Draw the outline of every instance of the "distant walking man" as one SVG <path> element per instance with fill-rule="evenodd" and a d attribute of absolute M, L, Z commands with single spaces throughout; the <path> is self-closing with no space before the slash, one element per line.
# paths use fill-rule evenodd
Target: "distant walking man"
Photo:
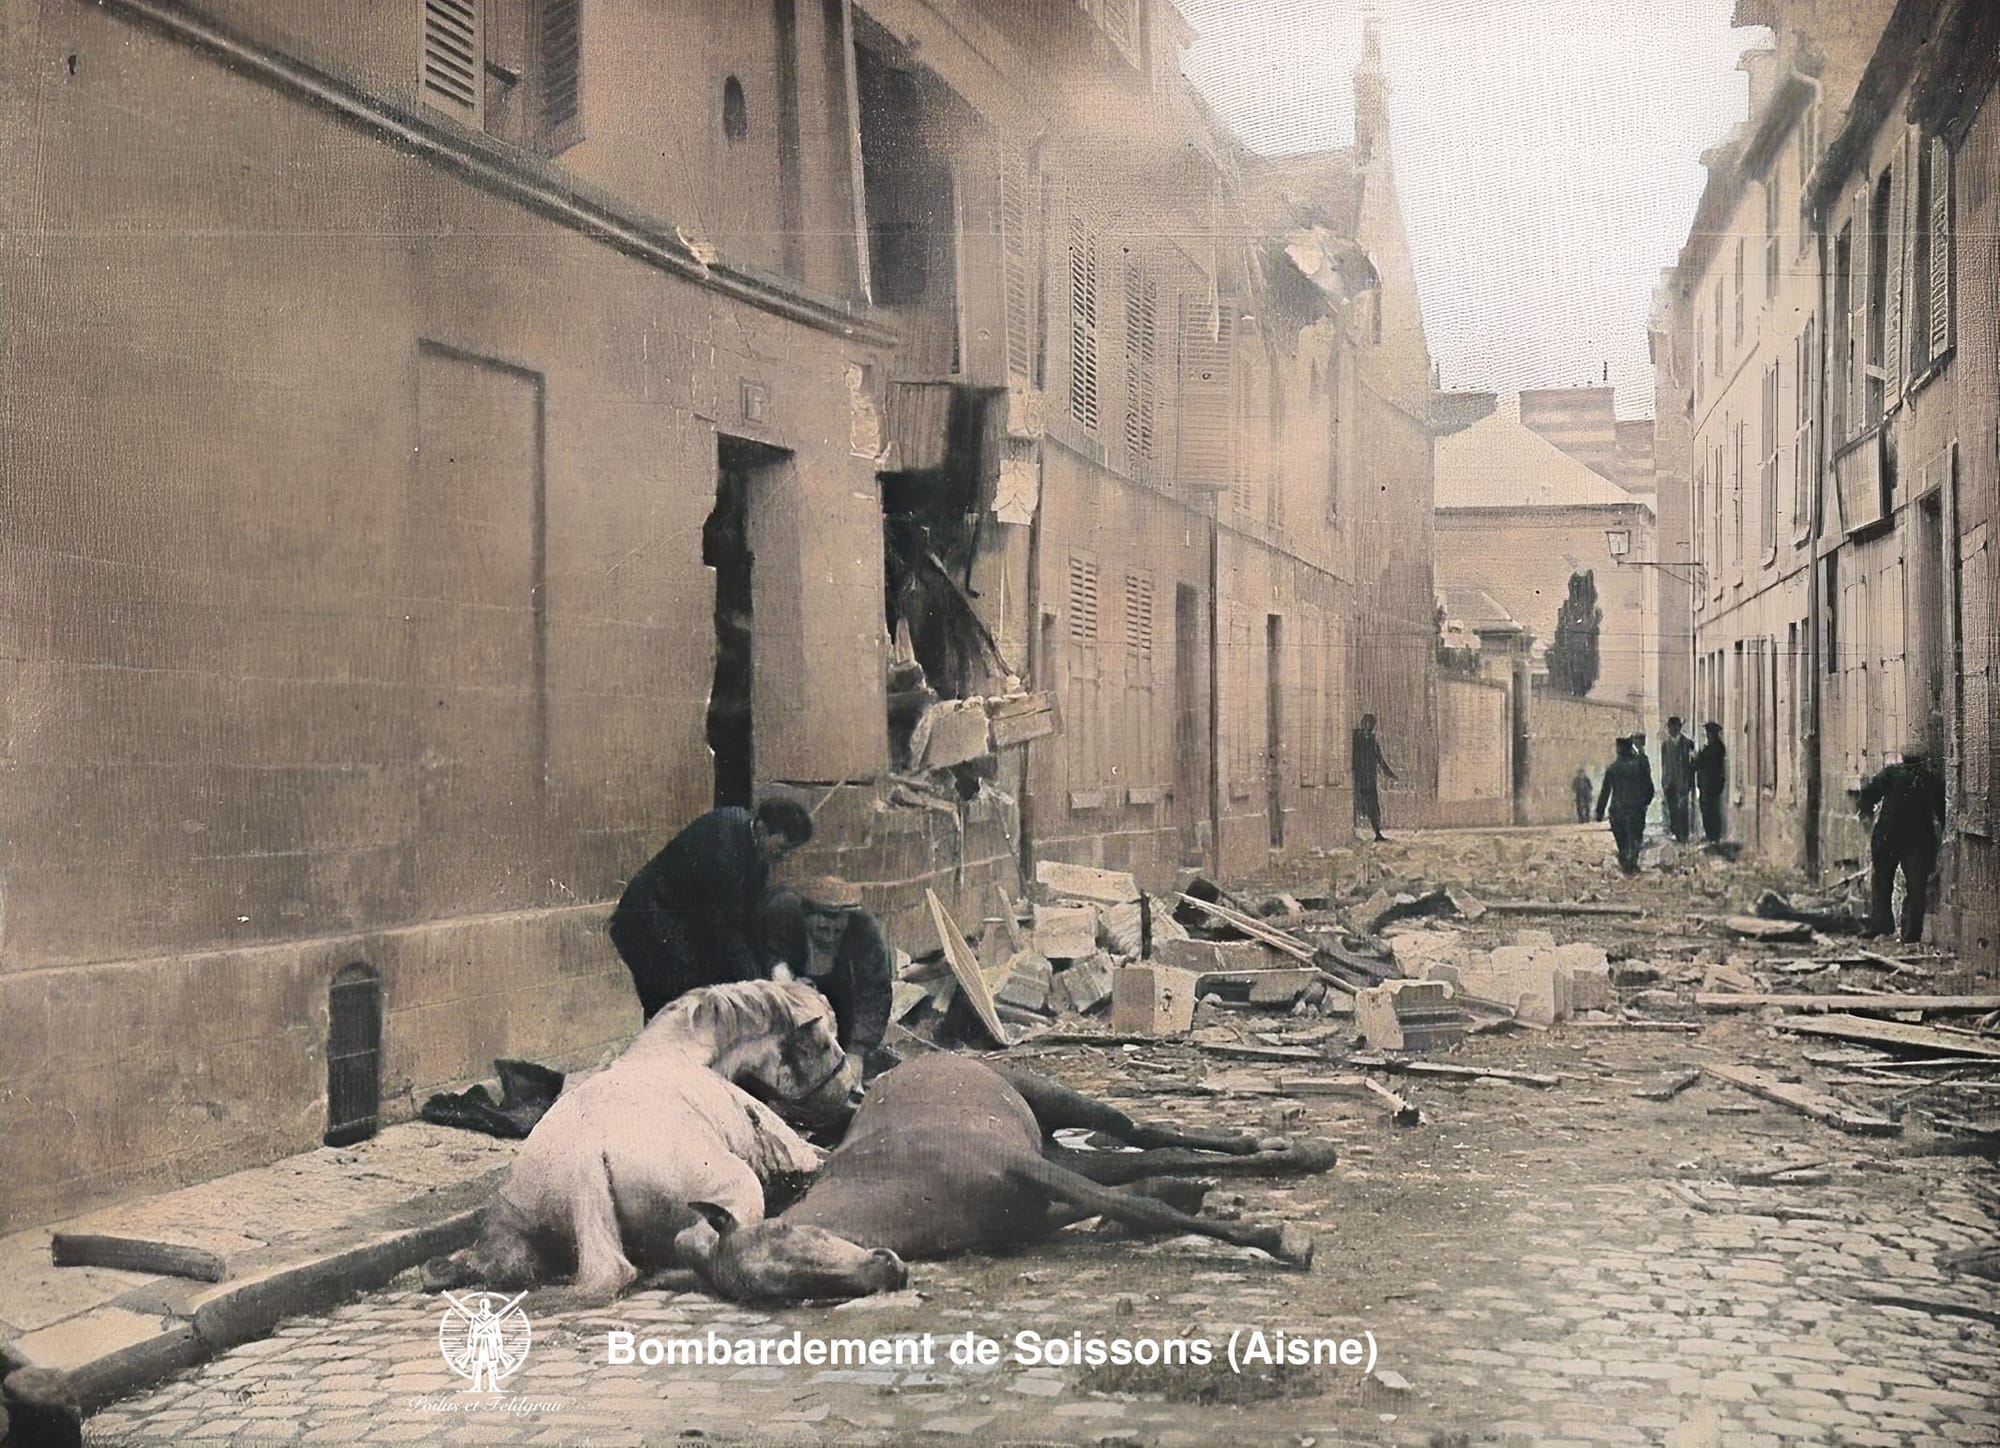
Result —
<path fill-rule="evenodd" d="M 1723 836 L 1723 798 L 1727 778 L 1726 751 L 1722 741 L 1722 725 L 1710 720 L 1704 726 L 1706 741 L 1693 757 L 1693 767 L 1699 794 L 1699 802 L 1705 841 L 1710 844 L 1720 843 Z"/>
<path fill-rule="evenodd" d="M 1596 809 L 1597 820 L 1605 820 L 1608 808 L 1621 873 L 1630 876 L 1637 873 L 1647 811 L 1655 793 L 1650 771 L 1638 755 L 1631 738 L 1621 737 L 1616 740 L 1617 756 L 1605 771 Z"/>
<path fill-rule="evenodd" d="M 700 986 L 766 978 L 769 970 L 753 942 L 772 864 L 812 839 L 812 816 L 795 800 L 778 798 L 762 801 L 755 814 L 736 806 L 713 809 L 688 825 L 630 880 L 609 922 L 610 937 L 630 972 L 646 1020 L 683 993 Z"/>
<path fill-rule="evenodd" d="M 1691 831 L 1690 804 L 1695 782 L 1693 742 L 1682 731 L 1682 720 L 1676 715 L 1667 720 L 1667 733 L 1662 745 L 1661 783 L 1669 832 L 1677 842 L 1687 843 Z"/>
<path fill-rule="evenodd" d="M 1377 768 L 1392 780 L 1399 778 L 1384 756 L 1375 733 L 1376 717 L 1371 713 L 1363 716 L 1352 738 L 1351 764 L 1356 818 L 1365 818 L 1372 828 L 1375 841 L 1385 840 L 1381 825 L 1381 809 L 1377 785 Z"/>
<path fill-rule="evenodd" d="M 1930 878 L 1936 864 L 1946 809 L 1944 782 L 1928 763 L 1925 747 L 1919 741 L 1904 748 L 1902 763 L 1887 766 L 1861 787 L 1858 812 L 1865 823 L 1875 814 L 1871 832 L 1871 911 L 1867 935 L 1887 934 L 1893 927 L 1892 908 L 1895 875 L 1899 866 L 1904 874 L 1905 896 L 1900 938 L 1904 943 L 1917 943 L 1922 937 Z"/>
<path fill-rule="evenodd" d="M 1592 797 L 1594 788 L 1587 768 L 1580 764 L 1571 784 L 1576 818 L 1579 823 L 1587 823 L 1591 821 Z"/>

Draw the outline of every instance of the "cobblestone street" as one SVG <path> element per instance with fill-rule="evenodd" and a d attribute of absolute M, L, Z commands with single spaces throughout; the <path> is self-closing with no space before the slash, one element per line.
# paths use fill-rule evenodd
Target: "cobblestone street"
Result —
<path fill-rule="evenodd" d="M 1444 1444 L 1904 1445 L 2000 1443 L 2000 1332 L 1992 1283 L 1950 1272 L 1940 1255 L 1993 1242 L 2000 1186 L 1991 1165 L 1915 1128 L 1883 1140 L 1850 1136 L 1708 1080 L 1661 1101 L 1637 1094 L 1690 1067 L 1734 1062 L 1813 1077 L 1801 1042 L 1746 1014 L 1704 1017 L 1699 1035 L 1580 1022 L 1546 1032 L 1476 1036 L 1449 1059 L 1561 1075 L 1560 1085 L 1394 1083 L 1428 1120 L 1400 1129 L 1367 1100 L 1313 1091 L 1317 1067 L 1230 1059 L 1186 1042 L 1140 1046 L 1027 1045 L 1012 1054 L 1146 1117 L 1288 1131 L 1337 1141 L 1343 1160 L 1331 1175 L 1294 1182 L 1225 1182 L 1209 1203 L 1308 1225 L 1320 1244 L 1309 1273 L 1204 1238 L 1138 1243 L 1082 1228 L 1020 1255 L 914 1266 L 909 1292 L 834 1309 L 742 1310 L 687 1292 L 640 1290 L 606 1313 L 535 1314 L 529 1360 L 498 1398 L 468 1395 L 438 1354 L 442 1300 L 407 1284 L 277 1331 L 89 1420 L 96 1442 L 631 1443 L 692 1439 L 818 1442 L 941 1439 L 1192 1445 L 1210 1442 Z M 1724 876 L 1706 862 L 1618 883 L 1601 831 L 1560 830 L 1428 837 L 1386 846 L 1374 865 L 1413 874 L 1424 860 L 1543 871 L 1541 886 L 1659 905 Z M 604 1332 L 617 1326 L 655 1337 L 933 1338 L 935 1366 L 897 1369 L 610 1364 Z M 1218 1358 L 1209 1368 L 951 1365 L 945 1344 L 968 1331 L 991 1338 L 1207 1339 Z M 1619 925 L 1615 955 L 1667 969 L 1759 957 L 1661 909 Z M 1373 1335 L 1377 1367 L 1228 1368 L 1222 1348 L 1238 1327 L 1313 1339 Z M 1609 940 L 1600 920 L 1553 920 L 1558 938 Z M 1787 1165 L 1817 1167 L 1781 1186 L 1753 1184 L 1754 1174 Z M 1280 1036 L 1299 1021 L 1231 1015 Z"/>

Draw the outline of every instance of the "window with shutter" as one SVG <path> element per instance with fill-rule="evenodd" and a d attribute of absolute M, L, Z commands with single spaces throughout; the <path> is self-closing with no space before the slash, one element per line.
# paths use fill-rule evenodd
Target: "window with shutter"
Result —
<path fill-rule="evenodd" d="M 1774 361 L 1766 372 L 1763 386 L 1760 473 L 1760 547 L 1766 555 L 1774 554 L 1777 546 L 1777 474 L 1781 364 Z"/>
<path fill-rule="evenodd" d="M 1816 435 L 1813 428 L 1815 400 L 1814 368 L 1816 361 L 1814 319 L 1809 316 L 1796 345 L 1795 362 L 1794 494 L 1793 528 L 1796 535 L 1809 527 L 1813 480 L 1816 467 Z"/>
<path fill-rule="evenodd" d="M 1764 303 L 1768 305 L 1775 299 L 1778 287 L 1781 201 L 1781 169 L 1775 162 L 1766 178 L 1764 187 L 1766 239 Z"/>
<path fill-rule="evenodd" d="M 1734 341 L 1739 348 L 1744 341 L 1746 317 L 1746 240 L 1739 237 L 1736 244 L 1734 274 Z"/>
<path fill-rule="evenodd" d="M 1069 266 L 1071 334 L 1070 401 L 1072 418 L 1087 429 L 1096 429 L 1099 419 L 1098 352 L 1098 262 L 1096 233 L 1072 210 L 1069 226 Z"/>
<path fill-rule="evenodd" d="M 1951 154 L 1941 139 L 1932 139 L 1929 149 L 1930 164 L 1929 229 L 1930 272 L 1928 291 L 1929 355 L 1934 359 L 1942 356 L 1951 344 Z"/>
<path fill-rule="evenodd" d="M 1092 789 L 1105 777 L 1103 750 L 1104 729 L 1099 646 L 1100 629 L 1099 568 L 1094 560 L 1071 554 L 1068 566 L 1067 610 L 1068 662 L 1064 716 L 1068 738 L 1067 755 L 1072 788 Z"/>
<path fill-rule="evenodd" d="M 540 95 L 540 150 L 551 155 L 581 140 L 581 0 L 541 0 L 537 29 L 537 66 Z"/>
<path fill-rule="evenodd" d="M 474 127 L 483 125 L 485 70 L 482 0 L 420 0 L 422 11 L 420 93 L 426 105 Z"/>
<path fill-rule="evenodd" d="M 1034 279 L 1030 233 L 1033 189 L 1026 161 L 1010 155 L 1003 160 L 1001 182 L 1001 210 L 1006 358 L 1009 375 L 1029 384 L 1033 381 Z"/>
<path fill-rule="evenodd" d="M 1154 587 L 1152 579 L 1144 575 L 1126 575 L 1124 601 L 1126 637 L 1125 641 L 1129 680 L 1135 683 L 1151 684 L 1154 643 Z"/>
<path fill-rule="evenodd" d="M 1233 417 L 1231 363 L 1233 352 L 1233 329 L 1220 326 L 1219 308 L 1206 291 L 1182 291 L 1179 301 L 1179 448 L 1178 471 L 1181 478 L 1189 482 L 1227 485 L 1233 481 Z"/>
<path fill-rule="evenodd" d="M 1133 476 L 1148 479 L 1156 450 L 1158 297 L 1157 285 L 1138 264 L 1128 264 L 1125 273 L 1127 407 L 1125 431 Z"/>
<path fill-rule="evenodd" d="M 1068 590 L 1068 634 L 1073 642 L 1094 644 L 1098 638 L 1099 623 L 1098 568 L 1095 562 L 1072 555 L 1069 561 Z"/>
<path fill-rule="evenodd" d="M 1991 682 L 1994 664 L 1995 581 L 1986 525 L 1980 524 L 1960 540 L 1958 591 L 1960 650 L 1962 675 L 1959 694 L 1957 824 L 1961 831 L 1990 838 L 1994 835 L 1991 808 L 1993 731 Z"/>

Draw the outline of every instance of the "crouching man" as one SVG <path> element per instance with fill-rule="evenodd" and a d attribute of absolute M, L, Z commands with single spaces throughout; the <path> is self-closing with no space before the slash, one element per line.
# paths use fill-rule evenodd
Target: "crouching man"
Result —
<path fill-rule="evenodd" d="M 759 911 L 759 942 L 764 957 L 818 988 L 835 1010 L 839 1043 L 868 1077 L 887 1067 L 880 1048 L 889 1023 L 894 983 L 894 958 L 876 919 L 837 881 L 803 886 L 805 893 L 779 886 L 768 893 Z"/>
<path fill-rule="evenodd" d="M 812 817 L 798 801 L 774 797 L 761 802 L 754 814 L 737 806 L 714 809 L 693 821 L 631 878 L 608 924 L 611 940 L 630 971 L 646 1021 L 677 997 L 697 987 L 768 978 L 769 966 L 756 945 L 758 913 L 767 892 L 771 865 L 812 839 Z"/>

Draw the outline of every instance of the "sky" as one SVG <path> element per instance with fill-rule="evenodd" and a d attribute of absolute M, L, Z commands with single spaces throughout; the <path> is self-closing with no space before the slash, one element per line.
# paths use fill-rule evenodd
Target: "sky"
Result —
<path fill-rule="evenodd" d="M 1731 0 L 1373 0 L 1381 22 L 1395 172 L 1414 257 L 1429 344 L 1446 388 L 1516 389 L 1600 382 L 1607 363 L 1620 417 L 1650 417 L 1654 404 L 1645 326 L 1660 270 L 1674 263 L 1707 176 L 1698 158 L 1743 119 L 1747 79 L 1736 67 L 1742 50 L 1769 40 L 1768 31 L 1730 29 Z M 1360 57 L 1363 0 L 1179 0 L 1200 35 L 1183 59 L 1190 79 L 1251 150 L 1276 155 L 1351 144 L 1352 72 Z"/>

